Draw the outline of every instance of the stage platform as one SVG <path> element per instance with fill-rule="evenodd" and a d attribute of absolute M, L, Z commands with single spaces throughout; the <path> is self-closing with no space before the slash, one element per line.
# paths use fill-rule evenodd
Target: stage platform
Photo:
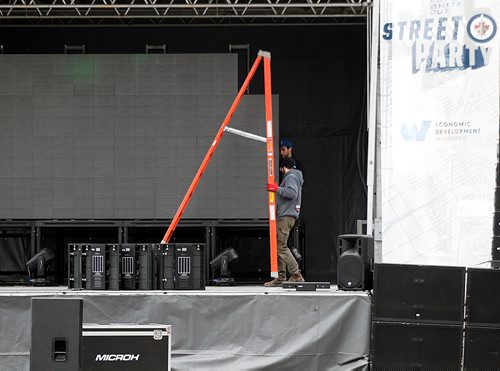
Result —
<path fill-rule="evenodd" d="M 368 370 L 370 327 L 371 297 L 367 292 L 352 292 L 339 291 L 334 285 L 330 288 L 304 292 L 287 289 L 258 286 L 208 287 L 202 291 L 75 291 L 62 287 L 0 287 L 0 369 L 5 370 L 29 370 L 29 358 L 31 331 L 31 297 L 83 297 L 83 322 L 103 324 L 110 323 L 160 323 L 172 326 L 172 370 L 242 370 L 246 369 L 275 370 Z"/>

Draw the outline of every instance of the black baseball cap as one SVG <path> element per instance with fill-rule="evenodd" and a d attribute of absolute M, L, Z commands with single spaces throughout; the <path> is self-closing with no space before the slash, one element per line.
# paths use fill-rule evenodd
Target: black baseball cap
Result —
<path fill-rule="evenodd" d="M 293 146 L 293 144 L 291 140 L 287 139 L 281 139 L 280 142 L 280 148 L 283 147 L 292 148 Z"/>

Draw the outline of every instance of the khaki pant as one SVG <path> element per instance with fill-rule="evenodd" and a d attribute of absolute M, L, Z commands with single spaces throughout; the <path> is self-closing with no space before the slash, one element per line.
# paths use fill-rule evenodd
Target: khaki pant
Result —
<path fill-rule="evenodd" d="M 286 280 L 286 275 L 287 269 L 290 274 L 300 273 L 297 261 L 296 261 L 287 245 L 288 238 L 291 231 L 295 223 L 295 218 L 287 216 L 277 220 L 277 231 L 278 275 L 279 280 Z"/>

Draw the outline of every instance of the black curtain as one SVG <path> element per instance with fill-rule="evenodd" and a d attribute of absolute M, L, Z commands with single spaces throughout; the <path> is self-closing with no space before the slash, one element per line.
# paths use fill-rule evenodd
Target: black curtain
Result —
<path fill-rule="evenodd" d="M 0 273 L 18 273 L 27 271 L 26 263 L 30 257 L 30 235 L 11 235 L 9 236 L 0 237 Z"/>

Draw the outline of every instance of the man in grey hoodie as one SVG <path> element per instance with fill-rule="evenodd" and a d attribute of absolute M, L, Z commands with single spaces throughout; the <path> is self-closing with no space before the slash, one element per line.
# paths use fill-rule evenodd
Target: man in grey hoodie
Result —
<path fill-rule="evenodd" d="M 291 275 L 288 281 L 293 282 L 305 282 L 300 272 L 298 264 L 287 245 L 289 235 L 296 221 L 300 214 L 300 210 L 302 193 L 302 187 L 304 182 L 302 172 L 296 169 L 296 165 L 295 160 L 291 157 L 285 157 L 281 163 L 282 171 L 284 174 L 280 187 L 276 184 L 267 184 L 267 190 L 276 193 L 277 238 L 278 258 L 278 277 L 264 284 L 267 287 L 280 286 L 286 279 L 286 275 L 287 269 Z"/>

